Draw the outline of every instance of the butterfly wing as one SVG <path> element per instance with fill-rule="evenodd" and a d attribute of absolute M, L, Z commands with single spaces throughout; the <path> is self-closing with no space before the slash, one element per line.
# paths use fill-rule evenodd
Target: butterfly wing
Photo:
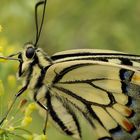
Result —
<path fill-rule="evenodd" d="M 127 65 L 131 66 L 136 69 L 140 69 L 140 56 L 138 55 L 134 55 L 121 52 L 108 50 L 92 49 L 78 49 L 76 50 L 70 50 L 59 52 L 51 56 L 51 60 L 52 59 L 54 63 L 70 61 L 77 60 L 87 60 L 100 61 L 109 62 L 121 65 Z"/>
<path fill-rule="evenodd" d="M 74 108 L 83 115 L 88 122 L 93 128 L 94 132 L 98 134 L 98 139 L 103 139 L 107 138 L 110 139 L 114 138 L 124 140 L 124 138 L 128 138 L 128 140 L 135 137 L 139 134 L 138 129 L 139 120 L 138 116 L 140 115 L 139 111 L 139 103 L 140 79 L 140 72 L 131 66 L 127 66 L 115 64 L 110 62 L 106 62 L 89 60 L 72 60 L 70 61 L 58 62 L 49 67 L 46 73 L 46 78 L 45 76 L 44 82 L 49 88 L 49 95 L 50 97 L 48 101 L 52 103 L 47 105 L 51 112 L 55 111 L 55 113 L 50 114 L 52 118 L 65 133 L 74 137 L 78 138 L 82 137 L 81 136 L 80 126 L 77 118 L 75 121 L 76 116 L 75 111 L 71 112 L 69 108 Z M 70 117 L 73 124 L 73 127 L 68 126 L 67 119 L 65 119 Z M 55 116 L 59 117 L 56 119 L 53 118 Z M 72 133 L 68 134 L 66 130 Z M 59 96 L 61 99 L 57 100 Z M 54 98 L 55 102 L 51 100 Z M 58 101 L 60 103 L 54 103 Z M 69 127 L 63 127 L 63 125 Z M 70 128 L 75 128 L 74 130 Z M 122 133 L 121 136 L 119 133 Z M 61 108 L 59 111 L 59 107 Z M 137 130 L 134 132 L 132 131 Z"/>

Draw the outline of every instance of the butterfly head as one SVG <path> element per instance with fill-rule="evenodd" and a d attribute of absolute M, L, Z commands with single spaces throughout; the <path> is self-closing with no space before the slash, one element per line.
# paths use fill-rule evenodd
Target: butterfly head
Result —
<path fill-rule="evenodd" d="M 34 67 L 40 67 L 38 68 L 42 69 L 50 64 L 51 60 L 49 58 L 45 52 L 44 54 L 44 51 L 40 48 L 35 47 L 32 43 L 27 43 L 25 46 L 24 50 L 18 54 L 18 58 L 20 63 L 19 66 L 18 76 L 21 77 L 23 77 L 27 75 L 32 71 Z"/>
<path fill-rule="evenodd" d="M 19 53 L 18 57 L 20 64 L 19 65 L 19 69 L 18 76 L 20 77 L 24 75 L 26 75 L 27 71 L 29 71 L 29 67 L 33 62 L 35 58 L 36 54 L 36 49 L 33 44 L 29 43 L 27 45 L 26 43 L 24 50 L 23 51 Z"/>

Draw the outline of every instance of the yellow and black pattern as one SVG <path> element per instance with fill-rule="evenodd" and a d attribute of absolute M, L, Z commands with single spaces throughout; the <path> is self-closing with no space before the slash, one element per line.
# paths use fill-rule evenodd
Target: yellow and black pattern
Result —
<path fill-rule="evenodd" d="M 83 49 L 63 51 L 55 54 L 50 57 L 40 48 L 38 48 L 38 43 L 43 25 L 47 0 L 41 0 L 35 4 L 35 14 L 36 36 L 34 43 L 26 43 L 24 51 L 5 57 L 0 57 L 1 58 L 9 60 L 16 60 L 20 62 L 19 67 L 18 76 L 23 79 L 23 86 L 15 96 L 15 98 L 6 115 L 0 122 L 0 127 L 7 117 L 17 98 L 27 89 L 31 89 L 35 102 L 43 109 L 48 112 L 53 121 L 60 130 L 66 134 L 76 139 L 82 139 L 82 133 L 81 124 L 79 120 L 80 117 L 84 119 L 92 130 L 97 140 L 140 140 L 140 55 L 134 55 L 115 51 L 103 50 L 97 50 Z M 40 19 L 38 16 L 38 9 L 41 5 L 43 9 Z M 17 55 L 18 53 L 18 58 L 12 58 Z"/>
<path fill-rule="evenodd" d="M 140 56 L 134 55 L 125 54 L 120 52 L 109 51 L 91 50 L 75 50 L 58 53 L 50 57 L 49 57 L 39 48 L 37 48 L 33 57 L 27 59 L 25 51 L 19 56 L 22 60 L 20 64 L 19 72 L 19 76 L 25 78 L 26 84 L 25 82 L 26 87 L 32 89 L 34 93 L 34 98 L 37 103 L 46 110 L 48 109 L 50 115 L 52 119 L 55 123 L 64 133 L 77 139 L 82 139 L 82 135 L 81 128 L 79 120 L 79 116 L 83 117 L 93 129 L 93 133 L 96 133 L 98 139 L 129 140 L 135 140 L 139 138 L 140 133 L 139 129 L 140 115 L 139 111 L 140 89 L 140 73 L 139 69 L 140 65 Z M 26 49 L 33 47 L 30 43 Z"/>

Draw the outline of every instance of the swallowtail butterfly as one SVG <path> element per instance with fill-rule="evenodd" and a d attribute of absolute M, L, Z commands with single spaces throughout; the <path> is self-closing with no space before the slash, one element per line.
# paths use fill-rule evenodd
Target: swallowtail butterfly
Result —
<path fill-rule="evenodd" d="M 59 128 L 66 134 L 76 139 L 82 139 L 82 132 L 79 117 L 82 117 L 92 129 L 97 136 L 97 140 L 136 140 L 140 138 L 140 64 L 140 56 L 115 51 L 86 49 L 70 50 L 57 53 L 51 56 L 49 56 L 37 45 L 41 34 L 45 11 L 46 4 L 47 0 L 42 0 L 37 3 L 35 7 L 36 31 L 36 38 L 35 43 L 26 43 L 23 51 L 6 57 L 0 57 L 2 58 L 12 60 L 19 60 L 19 65 L 18 76 L 24 79 L 24 85 L 20 91 L 15 96 L 15 98 L 5 117 L 1 120 L 0 125 L 3 123 L 16 100 L 27 89 L 31 89 L 33 92 L 34 99 L 37 104 L 47 111 L 50 117 Z M 40 28 L 38 24 L 38 7 L 43 5 L 43 13 Z M 18 55 L 18 59 L 13 57 Z"/>

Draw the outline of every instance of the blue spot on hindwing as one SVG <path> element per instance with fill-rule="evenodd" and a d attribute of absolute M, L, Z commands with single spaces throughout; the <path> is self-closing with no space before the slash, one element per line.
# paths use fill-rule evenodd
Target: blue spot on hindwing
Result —
<path fill-rule="evenodd" d="M 129 70 L 123 69 L 121 69 L 120 72 L 120 79 L 123 81 L 131 81 L 132 75 L 133 77 L 134 72 Z"/>

